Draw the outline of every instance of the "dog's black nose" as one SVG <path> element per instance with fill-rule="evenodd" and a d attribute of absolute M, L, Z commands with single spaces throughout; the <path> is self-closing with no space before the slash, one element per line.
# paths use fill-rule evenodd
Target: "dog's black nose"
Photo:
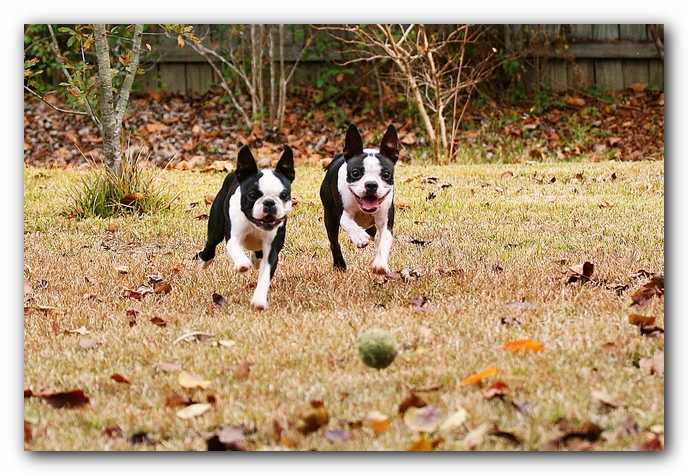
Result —
<path fill-rule="evenodd" d="M 269 213 L 274 212 L 276 208 L 276 204 L 274 200 L 270 199 L 266 199 L 263 203 L 265 213 Z"/>
<path fill-rule="evenodd" d="M 365 188 L 367 193 L 372 194 L 376 192 L 378 188 L 378 186 L 377 182 L 371 181 L 365 183 Z"/>

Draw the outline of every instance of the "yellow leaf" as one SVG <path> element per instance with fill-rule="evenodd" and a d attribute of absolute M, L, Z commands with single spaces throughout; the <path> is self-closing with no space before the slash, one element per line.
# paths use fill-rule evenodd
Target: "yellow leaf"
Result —
<path fill-rule="evenodd" d="M 427 439 L 424 434 L 420 434 L 422 435 L 406 450 L 409 451 L 432 451 L 435 449 L 432 445 Z"/>
<path fill-rule="evenodd" d="M 515 352 L 538 352 L 542 350 L 543 346 L 542 344 L 530 339 L 524 339 L 518 340 L 511 341 L 505 344 L 502 349 Z"/>
<path fill-rule="evenodd" d="M 492 366 L 489 366 L 483 370 L 468 377 L 461 381 L 460 386 L 462 386 L 475 383 L 484 379 L 491 376 L 497 375 L 498 373 L 497 369 Z"/>
<path fill-rule="evenodd" d="M 370 411 L 364 416 L 362 421 L 364 425 L 373 429 L 375 435 L 378 435 L 385 431 L 388 427 L 390 422 L 390 417 L 378 411 Z"/>
<path fill-rule="evenodd" d="M 180 47 L 184 47 L 185 44 L 183 39 L 181 35 L 178 35 L 178 44 Z"/>
<path fill-rule="evenodd" d="M 181 386 L 187 388 L 195 388 L 199 387 L 204 389 L 209 387 L 212 382 L 208 380 L 204 380 L 199 376 L 195 374 L 185 371 L 181 371 L 178 376 L 178 381 Z"/>
<path fill-rule="evenodd" d="M 210 409 L 211 404 L 206 404 L 201 403 L 197 404 L 193 404 L 186 407 L 178 411 L 177 414 L 178 418 L 187 419 L 201 415 Z"/>

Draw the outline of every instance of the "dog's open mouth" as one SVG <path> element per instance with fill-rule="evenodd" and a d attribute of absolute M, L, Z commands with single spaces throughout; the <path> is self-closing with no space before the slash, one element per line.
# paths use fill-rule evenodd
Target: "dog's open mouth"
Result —
<path fill-rule="evenodd" d="M 267 215 L 261 219 L 251 218 L 250 217 L 250 221 L 255 225 L 262 229 L 271 230 L 280 225 L 284 221 L 284 217 L 282 218 L 277 218 L 272 215 Z"/>
<path fill-rule="evenodd" d="M 360 197 L 354 193 L 355 198 L 362 210 L 362 211 L 370 213 L 374 212 L 381 206 L 385 199 L 388 193 L 381 197 L 373 196 L 366 196 Z"/>

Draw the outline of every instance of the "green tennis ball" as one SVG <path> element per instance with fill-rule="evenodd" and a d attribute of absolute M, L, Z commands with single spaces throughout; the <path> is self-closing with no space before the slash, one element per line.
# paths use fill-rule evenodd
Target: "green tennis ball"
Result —
<path fill-rule="evenodd" d="M 358 344 L 358 350 L 359 356 L 363 363 L 368 366 L 373 368 L 380 369 L 387 367 L 393 362 L 398 352 L 398 344 L 394 338 L 386 331 L 379 329 L 373 329 L 364 333 L 359 337 Z"/>

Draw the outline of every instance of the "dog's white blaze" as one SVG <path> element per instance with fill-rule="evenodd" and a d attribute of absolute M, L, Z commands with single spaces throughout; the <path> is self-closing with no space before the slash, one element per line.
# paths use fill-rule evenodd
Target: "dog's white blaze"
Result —
<path fill-rule="evenodd" d="M 271 170 L 263 170 L 263 176 L 258 180 L 259 188 L 263 195 L 255 202 L 252 213 L 254 218 L 261 219 L 265 217 L 263 202 L 268 198 L 275 201 L 276 207 L 275 217 L 279 219 L 283 218 L 291 209 L 291 200 L 287 200 L 284 204 L 279 196 L 285 188 L 282 182 Z"/>

